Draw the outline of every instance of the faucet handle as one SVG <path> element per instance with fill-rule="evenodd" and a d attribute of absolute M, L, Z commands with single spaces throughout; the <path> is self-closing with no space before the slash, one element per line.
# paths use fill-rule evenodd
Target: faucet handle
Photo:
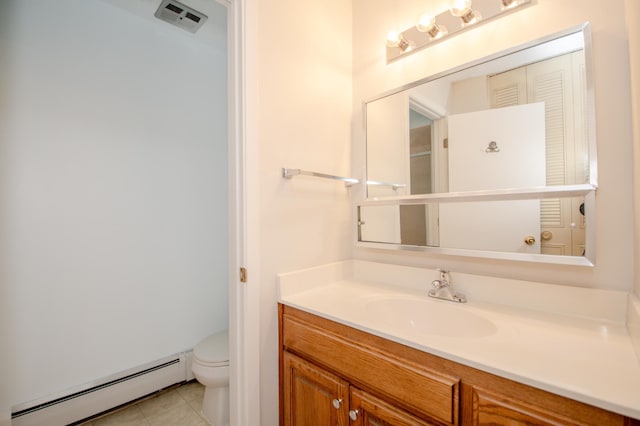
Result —
<path fill-rule="evenodd" d="M 449 271 L 441 268 L 437 268 L 436 270 L 440 273 L 440 281 L 442 281 L 445 285 L 448 284 L 449 280 Z"/>

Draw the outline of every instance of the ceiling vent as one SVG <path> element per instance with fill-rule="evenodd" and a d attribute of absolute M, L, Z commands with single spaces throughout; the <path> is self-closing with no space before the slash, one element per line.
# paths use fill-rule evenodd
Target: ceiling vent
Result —
<path fill-rule="evenodd" d="M 163 0 L 155 13 L 155 17 L 170 23 L 190 32 L 195 33 L 204 23 L 207 19 L 207 16 L 175 0 Z"/>

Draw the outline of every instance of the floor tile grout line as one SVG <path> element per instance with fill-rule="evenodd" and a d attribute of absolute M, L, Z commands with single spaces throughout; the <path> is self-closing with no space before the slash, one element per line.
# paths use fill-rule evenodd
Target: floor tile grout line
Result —
<path fill-rule="evenodd" d="M 197 401 L 202 397 L 199 395 L 195 398 L 188 399 L 177 390 L 184 386 L 191 386 L 200 387 L 203 385 L 197 384 L 185 384 L 170 390 L 164 394 L 168 394 L 175 391 L 183 404 L 186 404 L 186 409 L 194 413 L 205 425 L 209 424 L 200 411 L 195 408 L 192 403 Z M 142 411 L 141 406 L 144 402 L 149 401 L 159 396 L 165 392 L 163 392 L 158 395 L 152 397 L 130 405 L 128 408 L 134 408 L 139 413 L 140 413 L 146 425 L 151 426 L 153 425 L 153 420 L 151 417 L 156 413 L 149 413 L 149 418 L 143 409 Z M 118 410 L 103 417 L 99 417 L 98 419 L 106 419 L 123 410 Z M 87 423 L 87 426 L 94 424 L 95 419 L 90 422 L 92 423 Z M 168 411 L 172 411 L 170 408 Z"/>

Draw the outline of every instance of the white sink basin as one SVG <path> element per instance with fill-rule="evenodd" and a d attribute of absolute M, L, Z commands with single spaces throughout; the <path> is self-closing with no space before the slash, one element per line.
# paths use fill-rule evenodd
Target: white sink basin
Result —
<path fill-rule="evenodd" d="M 365 301 L 365 310 L 376 320 L 388 325 L 394 325 L 400 327 L 408 327 L 412 330 L 423 334 L 465 338 L 474 337 L 484 337 L 494 334 L 497 329 L 493 322 L 479 315 L 465 310 L 464 306 L 459 306 L 452 302 L 440 302 L 433 300 L 413 298 L 403 296 L 389 297 L 384 296 Z"/>

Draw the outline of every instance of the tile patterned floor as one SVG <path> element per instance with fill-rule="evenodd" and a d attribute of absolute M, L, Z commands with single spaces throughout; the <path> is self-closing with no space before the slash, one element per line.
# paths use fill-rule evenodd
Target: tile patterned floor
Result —
<path fill-rule="evenodd" d="M 162 393 L 158 395 L 104 416 L 82 424 L 82 426 L 207 426 L 208 424 L 201 415 L 202 399 L 205 388 L 197 382 L 193 381 L 174 389 Z"/>

